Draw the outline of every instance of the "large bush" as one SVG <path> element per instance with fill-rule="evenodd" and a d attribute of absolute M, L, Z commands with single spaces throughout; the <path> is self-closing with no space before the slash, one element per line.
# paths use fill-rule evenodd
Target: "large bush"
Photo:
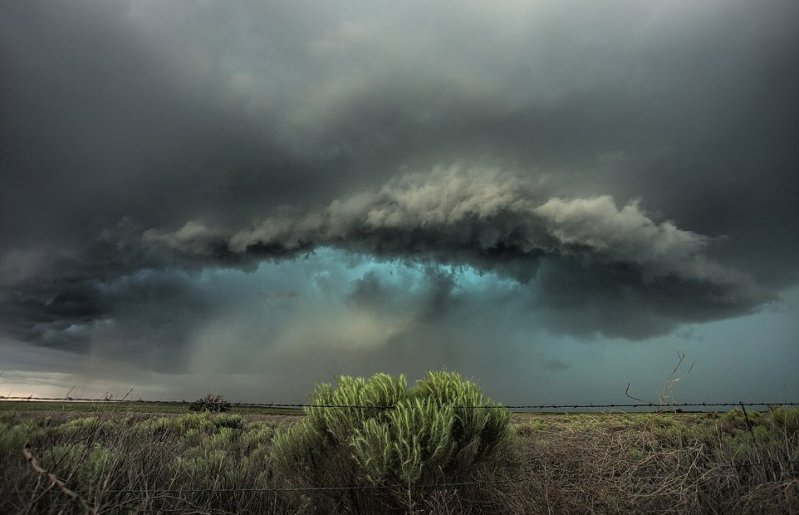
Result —
<path fill-rule="evenodd" d="M 306 408 L 307 418 L 274 439 L 273 464 L 294 487 L 331 487 L 343 485 L 365 487 L 361 490 L 321 490 L 300 499 L 315 504 L 331 502 L 330 508 L 358 511 L 408 509 L 418 506 L 434 489 L 431 485 L 467 480 L 482 467 L 492 466 L 510 439 L 509 412 L 484 396 L 476 384 L 450 372 L 428 372 L 425 378 L 409 389 L 404 376 L 394 377 L 380 373 L 368 379 L 341 376 L 336 387 L 328 384 L 317 385 L 310 398 L 310 403 L 318 407 Z M 348 406 L 343 408 L 322 406 Z"/>
<path fill-rule="evenodd" d="M 222 395 L 207 394 L 206 397 L 200 399 L 191 404 L 188 408 L 192 411 L 225 412 L 230 411 L 231 405 L 229 402 L 225 401 Z"/>

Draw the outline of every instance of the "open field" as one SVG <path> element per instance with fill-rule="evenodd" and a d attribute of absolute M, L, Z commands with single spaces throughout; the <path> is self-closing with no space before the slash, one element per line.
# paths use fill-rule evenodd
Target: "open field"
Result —
<path fill-rule="evenodd" d="M 0 413 L 7 412 L 16 412 L 20 414 L 47 414 L 54 415 L 67 412 L 74 413 L 96 414 L 106 412 L 112 413 L 145 414 L 159 414 L 164 415 L 189 413 L 190 402 L 119 401 L 80 402 L 68 401 L 64 402 L 44 401 L 0 401 Z M 303 411 L 297 408 L 250 406 L 232 404 L 230 413 L 245 415 L 276 415 L 299 416 L 303 415 Z"/>
<path fill-rule="evenodd" d="M 778 409 L 749 413 L 749 424 L 740 409 L 724 413 L 650 414 L 639 413 L 513 414 L 514 441 L 512 451 L 490 470 L 482 470 L 463 484 L 446 486 L 426 485 L 409 511 L 444 513 L 667 513 L 799 513 L 799 410 Z M 186 409 L 141 403 L 107 406 L 0 402 L 0 513 L 23 513 L 161 511 L 173 510 L 208 513 L 283 513 L 314 512 L 314 508 L 355 493 L 345 490 L 297 490 L 295 484 L 276 473 L 270 456 L 274 437 L 303 418 L 263 409 L 241 408 L 225 414 L 191 413 Z M 365 488 L 357 495 L 374 495 L 402 485 L 382 485 L 372 491 Z"/>

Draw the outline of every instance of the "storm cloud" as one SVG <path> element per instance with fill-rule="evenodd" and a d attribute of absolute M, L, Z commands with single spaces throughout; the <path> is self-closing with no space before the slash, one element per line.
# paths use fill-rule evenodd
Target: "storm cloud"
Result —
<path fill-rule="evenodd" d="M 619 208 L 609 195 L 588 198 L 535 200 L 542 195 L 530 184 L 495 171 L 481 170 L 460 171 L 456 168 L 400 178 L 370 194 L 359 194 L 334 202 L 323 212 L 267 219 L 235 232 L 209 228 L 193 220 L 174 232 L 146 231 L 143 236 L 145 244 L 160 246 L 188 259 L 197 258 L 210 265 L 257 259 L 286 259 L 325 245 L 387 259 L 401 259 L 469 266 L 506 275 L 524 283 L 534 280 L 541 260 L 570 262 L 560 272 L 568 277 L 555 288 L 550 283 L 559 279 L 545 280 L 543 303 L 562 302 L 569 297 L 585 304 L 605 304 L 613 311 L 625 302 L 622 290 L 635 304 L 624 307 L 631 312 L 654 313 L 662 324 L 664 317 L 671 317 L 675 323 L 747 313 L 769 298 L 746 276 L 706 258 L 704 250 L 710 242 L 707 237 L 677 228 L 669 221 L 654 223 L 635 201 Z M 625 335 L 648 334 L 644 319 L 636 319 L 637 331 Z M 596 319 L 594 330 L 604 331 L 603 319 Z"/>
<path fill-rule="evenodd" d="M 799 44 L 799 4 L 790 1 L 744 2 L 509 2 L 497 7 L 469 2 L 295 2 L 279 6 L 252 2 L 52 1 L 0 2 L 0 335 L 16 356 L 43 351 L 115 360 L 168 375 L 226 362 L 229 371 L 279 359 L 297 366 L 310 356 L 308 381 L 332 372 L 454 364 L 496 378 L 499 360 L 530 352 L 551 375 L 574 371 L 570 358 L 539 342 L 561 337 L 608 349 L 616 337 L 643 346 L 688 328 L 767 315 L 799 282 L 799 145 L 799 69 L 793 51 Z"/>

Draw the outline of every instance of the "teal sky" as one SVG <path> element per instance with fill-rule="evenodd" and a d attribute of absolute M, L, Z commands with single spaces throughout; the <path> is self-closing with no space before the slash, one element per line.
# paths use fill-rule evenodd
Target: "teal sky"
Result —
<path fill-rule="evenodd" d="M 209 270 L 182 276 L 203 295 L 226 306 L 196 326 L 190 340 L 178 349 L 181 373 L 144 372 L 137 366 L 118 367 L 120 357 L 131 351 L 130 342 L 117 335 L 125 326 L 109 322 L 102 344 L 92 349 L 87 359 L 68 358 L 55 375 L 19 350 L 7 356 L 22 370 L 5 369 L 1 393 L 59 395 L 76 383 L 75 395 L 124 394 L 130 388 L 147 398 L 189 398 L 206 388 L 225 391 L 232 398 L 248 401 L 301 401 L 316 382 L 333 380 L 338 374 L 367 375 L 381 371 L 406 374 L 411 381 L 422 376 L 425 370 L 447 368 L 477 380 L 489 394 L 507 403 L 616 403 L 629 401 L 624 394 L 628 382 L 632 395 L 657 403 L 680 352 L 686 355 L 670 394 L 676 402 L 786 401 L 799 395 L 799 382 L 796 377 L 799 289 L 793 288 L 755 314 L 726 320 L 681 326 L 670 334 L 636 341 L 597 334 L 585 337 L 554 333 L 538 320 L 534 304 L 536 281 L 524 285 L 467 267 L 421 265 L 399 261 L 385 261 L 323 248 L 298 260 L 261 263 L 255 271 Z M 141 273 L 120 282 L 155 281 L 154 273 Z M 164 359 L 157 353 L 135 358 L 144 362 Z M 53 350 L 53 356 L 44 355 L 43 363 L 59 357 Z M 368 282 L 370 297 L 365 305 L 364 291 Z"/>

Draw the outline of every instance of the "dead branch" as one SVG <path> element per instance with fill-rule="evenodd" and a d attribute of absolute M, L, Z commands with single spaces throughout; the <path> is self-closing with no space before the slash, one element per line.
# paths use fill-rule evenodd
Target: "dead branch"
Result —
<path fill-rule="evenodd" d="M 57 478 L 55 474 L 49 472 L 40 465 L 30 451 L 30 444 L 26 444 L 23 450 L 23 454 L 25 458 L 30 464 L 34 471 L 41 475 L 45 476 L 50 482 L 54 486 L 58 487 L 63 494 L 80 503 L 86 512 L 96 515 L 97 514 L 97 510 L 91 506 L 75 492 L 67 487 L 65 483 Z"/>
<path fill-rule="evenodd" d="M 628 383 L 625 391 L 625 395 L 629 398 L 643 403 L 647 403 L 647 401 L 631 395 L 629 391 L 631 384 L 629 381 Z"/>

